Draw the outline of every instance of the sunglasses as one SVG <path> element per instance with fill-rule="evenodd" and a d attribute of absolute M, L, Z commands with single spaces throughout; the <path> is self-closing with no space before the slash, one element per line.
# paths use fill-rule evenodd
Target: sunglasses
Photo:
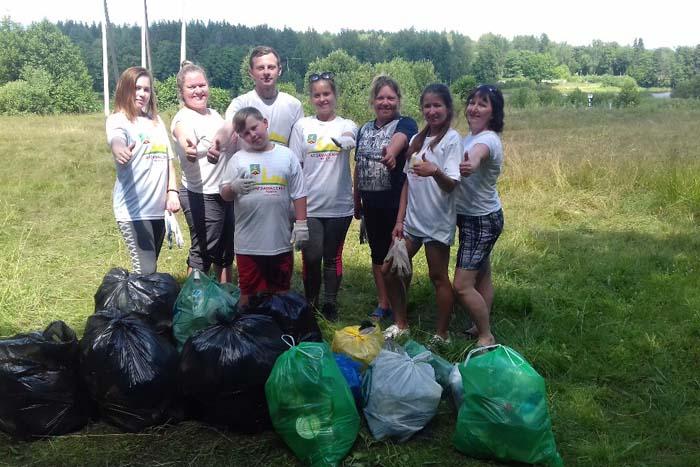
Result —
<path fill-rule="evenodd" d="M 319 74 L 317 73 L 311 74 L 309 77 L 309 82 L 312 83 L 319 80 L 328 80 L 332 81 L 335 75 L 331 72 L 326 71 Z"/>
<path fill-rule="evenodd" d="M 497 88 L 493 86 L 484 84 L 481 84 L 477 86 L 477 89 L 481 90 L 485 90 L 484 89 L 490 93 L 495 93 L 497 90 Z"/>

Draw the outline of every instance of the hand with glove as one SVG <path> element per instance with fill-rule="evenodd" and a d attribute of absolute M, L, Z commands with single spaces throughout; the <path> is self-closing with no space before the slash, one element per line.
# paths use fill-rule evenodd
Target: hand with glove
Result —
<path fill-rule="evenodd" d="M 410 276 L 412 272 L 411 262 L 406 247 L 405 239 L 396 237 L 393 242 L 384 260 L 384 264 L 382 268 L 384 271 L 388 268 L 390 272 L 402 278 L 405 278 Z"/>
<path fill-rule="evenodd" d="M 354 149 L 356 145 L 354 137 L 346 135 L 343 135 L 337 138 L 333 137 L 331 139 L 334 144 L 343 150 L 349 150 Z"/>
<path fill-rule="evenodd" d="M 294 224 L 291 236 L 290 243 L 294 245 L 296 250 L 301 250 L 309 240 L 309 232 L 306 220 L 297 220 Z"/>

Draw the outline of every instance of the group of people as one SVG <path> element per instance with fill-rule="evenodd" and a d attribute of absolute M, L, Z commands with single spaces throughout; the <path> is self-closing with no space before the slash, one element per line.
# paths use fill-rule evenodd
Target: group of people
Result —
<path fill-rule="evenodd" d="M 466 332 L 482 345 L 494 344 L 489 315 L 494 296 L 489 255 L 503 228 L 503 215 L 496 185 L 504 161 L 500 135 L 504 118 L 504 98 L 498 88 L 484 84 L 471 91 L 464 107 L 470 133 L 463 138 L 451 127 L 455 108 L 447 85 L 429 84 L 420 96 L 420 108 L 426 123 L 420 131 L 415 120 L 400 113 L 402 95 L 398 83 L 389 76 L 377 76 L 371 84 L 370 103 L 376 117 L 359 128 L 355 123 L 336 114 L 337 88 L 332 72 L 311 73 L 307 89 L 316 114 L 304 117 L 302 105 L 295 97 L 278 90 L 277 81 L 281 74 L 280 57 L 273 48 L 258 46 L 250 54 L 249 73 L 256 87 L 231 101 L 224 118 L 208 106 L 209 86 L 205 69 L 185 61 L 176 77 L 182 107 L 171 121 L 170 133 L 176 150 L 172 151 L 168 132 L 158 114 L 150 72 L 137 66 L 123 72 L 116 87 L 115 112 L 106 119 L 107 137 L 118 173 L 112 197 L 115 217 L 130 254 L 134 273 L 154 273 L 165 230 L 164 213 L 183 210 L 192 237 L 187 267 L 214 273 L 222 283 L 231 281 L 234 257 L 243 307 L 252 295 L 263 292 L 283 293 L 289 290 L 293 267 L 293 246 L 302 251 L 304 289 L 307 299 L 329 319 L 337 319 L 337 296 L 341 281 L 343 244 L 353 217 L 363 220 L 369 241 L 378 305 L 370 315 L 377 320 L 394 318 L 384 335 L 390 339 L 408 333 L 407 300 L 411 274 L 396 275 L 395 268 L 382 267 L 400 245 L 409 262 L 424 244 L 429 274 L 435 288 L 438 316 L 433 345 L 449 343 L 448 327 L 455 299 L 468 311 L 474 325 Z M 448 263 L 456 225 L 460 234 L 454 282 L 449 280 Z M 182 176 L 178 189 L 173 162 L 175 152 L 179 159 Z M 354 149 L 354 175 L 349 161 Z"/>

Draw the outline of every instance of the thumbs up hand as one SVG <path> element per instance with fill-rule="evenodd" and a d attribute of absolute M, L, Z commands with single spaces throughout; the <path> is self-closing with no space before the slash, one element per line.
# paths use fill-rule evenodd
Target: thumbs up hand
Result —
<path fill-rule="evenodd" d="M 475 169 L 473 163 L 469 158 L 468 151 L 465 151 L 464 156 L 464 160 L 460 163 L 459 167 L 460 171 L 460 175 L 463 177 L 467 177 L 474 173 Z"/>
<path fill-rule="evenodd" d="M 136 144 L 137 143 L 133 142 L 128 146 L 124 145 L 123 142 L 118 145 L 115 144 L 112 149 L 114 159 L 118 164 L 123 165 L 127 164 L 131 158 Z"/>
<path fill-rule="evenodd" d="M 186 142 L 185 153 L 187 159 L 191 162 L 195 162 L 197 158 L 197 145 L 192 142 L 193 141 L 188 138 L 186 138 Z"/>
<path fill-rule="evenodd" d="M 219 137 L 215 138 L 213 143 L 208 150 L 207 154 L 207 158 L 210 163 L 215 164 L 218 162 L 221 152 L 221 143 Z"/>
<path fill-rule="evenodd" d="M 434 163 L 426 159 L 425 152 L 421 158 L 420 162 L 419 162 L 413 166 L 413 170 L 416 175 L 423 177 L 431 177 L 435 175 L 439 170 L 438 166 Z"/>

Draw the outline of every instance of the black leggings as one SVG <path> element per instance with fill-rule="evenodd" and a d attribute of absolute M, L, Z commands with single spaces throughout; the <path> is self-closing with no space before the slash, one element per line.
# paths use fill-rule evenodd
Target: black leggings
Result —
<path fill-rule="evenodd" d="M 395 226 L 398 213 L 398 208 L 375 208 L 363 206 L 363 212 L 367 234 L 371 252 L 372 263 L 376 265 L 382 265 L 391 245 L 392 239 L 392 231 Z"/>
<path fill-rule="evenodd" d="M 132 272 L 140 274 L 151 274 L 156 272 L 158 258 L 165 234 L 165 224 L 163 219 L 155 220 L 116 221 L 124 239 L 132 261 Z"/>

